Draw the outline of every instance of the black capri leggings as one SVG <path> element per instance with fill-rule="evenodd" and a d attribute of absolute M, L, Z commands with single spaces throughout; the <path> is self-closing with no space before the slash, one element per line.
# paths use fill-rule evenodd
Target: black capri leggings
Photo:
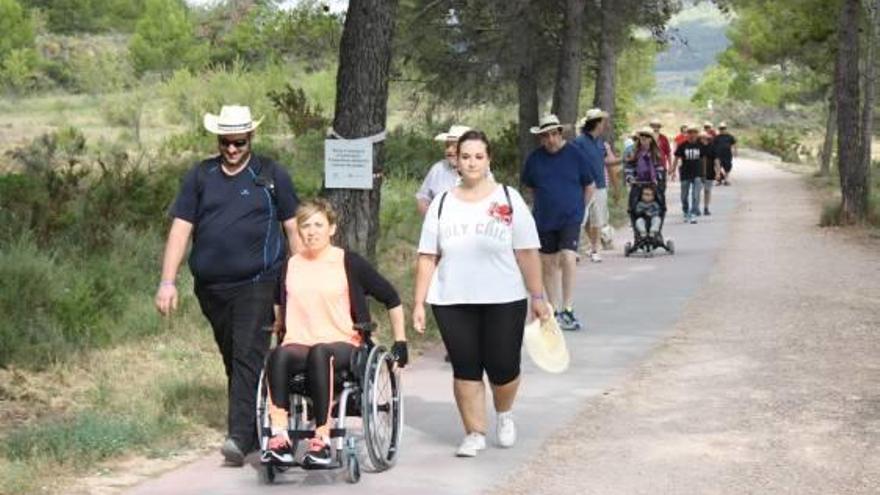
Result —
<path fill-rule="evenodd" d="M 433 305 L 432 309 L 436 319 L 453 368 L 455 378 L 463 380 L 482 381 L 484 370 L 491 384 L 498 386 L 508 384 L 520 375 L 521 351 L 525 321 L 527 312 L 527 301 L 524 299 L 509 303 L 487 304 Z"/>
<path fill-rule="evenodd" d="M 305 372 L 307 377 L 307 390 L 312 400 L 317 427 L 327 424 L 334 394 L 334 373 L 338 373 L 349 368 L 352 354 L 356 347 L 350 343 L 337 342 L 309 346 L 294 344 L 278 346 L 270 353 L 267 370 L 267 375 L 271 397 L 275 405 L 289 411 L 290 407 L 288 384 L 291 377 L 295 374 Z"/>

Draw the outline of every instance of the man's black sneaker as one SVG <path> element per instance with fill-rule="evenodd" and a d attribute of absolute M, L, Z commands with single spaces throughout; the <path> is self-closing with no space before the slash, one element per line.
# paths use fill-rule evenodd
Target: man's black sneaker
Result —
<path fill-rule="evenodd" d="M 221 453 L 224 457 L 226 465 L 238 467 L 243 466 L 245 456 L 242 450 L 235 441 L 233 438 L 227 438 L 221 448 Z"/>
<path fill-rule="evenodd" d="M 711 213 L 709 209 L 707 207 L 703 212 L 705 216 L 711 216 Z"/>

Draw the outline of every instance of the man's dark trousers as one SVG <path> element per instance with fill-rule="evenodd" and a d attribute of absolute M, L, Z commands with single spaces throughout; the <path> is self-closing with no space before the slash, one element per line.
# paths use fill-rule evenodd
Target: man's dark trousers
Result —
<path fill-rule="evenodd" d="M 195 292 L 203 312 L 212 326 L 215 339 L 221 353 L 227 377 L 228 393 L 228 433 L 245 454 L 257 448 L 256 419 L 255 415 L 257 383 L 269 345 L 270 333 L 264 329 L 273 322 L 273 307 L 277 285 L 276 280 L 257 281 L 226 288 L 217 288 L 196 284 Z"/>

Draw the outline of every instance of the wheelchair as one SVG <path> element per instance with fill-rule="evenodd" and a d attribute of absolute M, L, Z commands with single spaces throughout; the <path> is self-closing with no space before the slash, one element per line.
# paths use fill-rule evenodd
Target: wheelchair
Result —
<path fill-rule="evenodd" d="M 362 437 L 367 455 L 375 473 L 393 468 L 398 457 L 403 423 L 403 406 L 400 373 L 395 367 L 395 358 L 387 348 L 371 341 L 372 325 L 357 325 L 363 343 L 353 354 L 349 369 L 335 376 L 335 393 L 331 415 L 331 453 L 333 460 L 330 465 L 317 467 L 301 463 L 304 452 L 302 441 L 313 437 L 315 428 L 311 400 L 307 394 L 307 377 L 305 373 L 296 374 L 287 381 L 291 404 L 288 413 L 288 434 L 294 459 L 294 463 L 282 463 L 267 454 L 269 440 L 272 435 L 269 414 L 268 386 L 265 366 L 260 376 L 257 393 L 256 414 L 260 446 L 260 476 L 265 483 L 274 483 L 277 474 L 298 467 L 308 470 L 343 470 L 347 483 L 358 483 L 361 475 L 360 460 L 358 456 L 358 437 Z M 351 418 L 361 418 L 361 427 L 353 430 L 348 423 Z"/>

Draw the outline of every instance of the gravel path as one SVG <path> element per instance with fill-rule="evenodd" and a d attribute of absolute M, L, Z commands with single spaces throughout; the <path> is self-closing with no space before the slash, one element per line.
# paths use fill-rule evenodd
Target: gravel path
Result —
<path fill-rule="evenodd" d="M 733 217 L 730 236 L 707 283 L 689 301 L 674 333 L 619 388 L 588 402 L 569 427 L 551 436 L 525 469 L 519 470 L 494 492 L 501 494 L 568 493 L 609 494 L 708 494 L 717 493 L 880 494 L 880 259 L 877 242 L 816 227 L 819 206 L 800 177 L 757 162 L 742 160 L 738 164 L 739 211 Z"/>

